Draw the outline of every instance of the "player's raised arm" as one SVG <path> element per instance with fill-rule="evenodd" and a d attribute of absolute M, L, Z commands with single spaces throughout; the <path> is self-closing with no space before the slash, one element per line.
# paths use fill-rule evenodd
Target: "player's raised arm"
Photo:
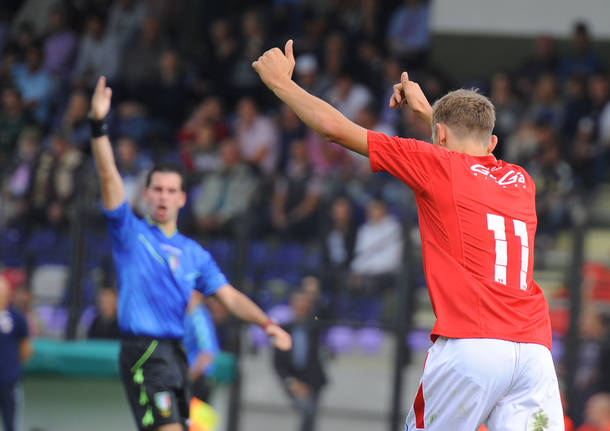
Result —
<path fill-rule="evenodd" d="M 393 88 L 393 93 L 389 102 L 389 107 L 395 109 L 408 104 L 410 108 L 415 114 L 429 125 L 432 126 L 432 108 L 426 97 L 420 87 L 418 83 L 410 80 L 406 71 L 401 74 L 401 82 L 394 85 Z"/>
<path fill-rule="evenodd" d="M 124 186 L 116 165 L 111 144 L 106 132 L 105 119 L 109 111 L 111 102 L 112 90 L 106 86 L 106 79 L 102 76 L 98 81 L 91 102 L 90 120 L 92 128 L 92 151 L 95 161 L 96 168 L 100 178 L 102 197 L 102 202 L 105 209 L 110 210 L 117 208 L 125 199 Z"/>
<path fill-rule="evenodd" d="M 266 52 L 252 65 L 264 83 L 274 94 L 291 108 L 301 120 L 325 139 L 339 144 L 352 151 L 368 156 L 367 130 L 349 120 L 329 104 L 305 91 L 292 80 L 292 74 L 295 64 L 293 52 L 293 43 L 290 39 L 286 44 L 284 53 L 278 48 L 274 48 Z"/>

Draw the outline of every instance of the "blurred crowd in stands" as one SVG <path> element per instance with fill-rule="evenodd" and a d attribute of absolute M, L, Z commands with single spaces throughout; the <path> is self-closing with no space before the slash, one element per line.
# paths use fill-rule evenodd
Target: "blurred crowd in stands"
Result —
<path fill-rule="evenodd" d="M 406 69 L 432 102 L 452 88 L 476 86 L 494 102 L 497 114 L 498 158 L 523 165 L 536 181 L 540 247 L 545 250 L 559 231 L 569 225 L 571 202 L 584 200 L 610 179 L 610 77 L 607 67 L 595 53 L 586 23 L 575 23 L 567 50 L 559 51 L 553 38 L 541 34 L 521 62 L 509 70 L 498 71 L 484 81 L 452 82 L 447 72 L 431 63 L 430 2 L 423 0 L 295 0 L 239 1 L 99 0 L 83 1 L 3 0 L 0 8 L 0 255 L 5 275 L 17 290 L 15 301 L 28 308 L 33 301 L 44 311 L 29 315 L 34 332 L 60 336 L 67 319 L 43 308 L 66 305 L 67 266 L 72 263 L 74 225 L 85 221 L 84 304 L 93 309 L 97 296 L 101 318 L 91 311 L 91 333 L 105 334 L 117 330 L 107 319 L 116 300 L 109 257 L 110 249 L 99 207 L 98 189 L 90 155 L 87 117 L 92 86 L 99 75 L 106 75 L 114 94 L 109 126 L 118 166 L 125 182 L 127 199 L 140 215 L 144 212 L 141 194 L 145 174 L 155 161 L 170 159 L 181 163 L 187 173 L 189 202 L 180 217 L 180 230 L 203 241 L 226 271 L 250 284 L 249 292 L 265 309 L 288 301 L 291 289 L 306 275 L 316 275 L 322 288 L 317 312 L 326 317 L 367 322 L 382 322 L 391 307 L 392 289 L 402 268 L 403 220 L 416 221 L 416 208 L 405 186 L 385 174 L 371 174 L 367 159 L 321 140 L 263 87 L 250 65 L 265 50 L 295 39 L 296 66 L 293 78 L 306 90 L 327 100 L 352 120 L 371 130 L 430 141 L 430 129 L 406 109 L 395 111 L 387 108 L 392 86 Z M 237 236 L 248 239 L 241 271 L 235 261 Z M 609 338 L 603 322 L 596 336 Z"/>

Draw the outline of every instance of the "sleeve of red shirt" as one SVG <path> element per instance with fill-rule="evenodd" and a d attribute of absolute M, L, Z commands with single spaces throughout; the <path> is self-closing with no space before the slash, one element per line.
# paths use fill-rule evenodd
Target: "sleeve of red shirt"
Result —
<path fill-rule="evenodd" d="M 367 135 L 370 165 L 373 172 L 388 172 L 405 183 L 416 193 L 425 191 L 430 184 L 429 176 L 437 172 L 446 164 L 448 157 L 448 151 L 441 147 L 422 141 L 389 136 L 369 130 Z"/>

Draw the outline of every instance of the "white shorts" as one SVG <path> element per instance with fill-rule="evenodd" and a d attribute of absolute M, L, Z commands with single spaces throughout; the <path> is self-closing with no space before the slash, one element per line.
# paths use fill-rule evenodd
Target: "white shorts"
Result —
<path fill-rule="evenodd" d="M 494 339 L 448 339 L 440 336 L 428 351 L 420 386 L 413 405 L 407 417 L 405 430 L 475 431 L 484 423 L 490 431 L 564 431 L 563 415 L 557 379 L 550 351 L 546 347 L 536 344 L 520 343 Z"/>

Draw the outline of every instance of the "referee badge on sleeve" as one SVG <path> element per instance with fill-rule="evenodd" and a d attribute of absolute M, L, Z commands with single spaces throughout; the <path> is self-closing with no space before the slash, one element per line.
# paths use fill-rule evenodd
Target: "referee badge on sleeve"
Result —
<path fill-rule="evenodd" d="M 166 391 L 162 392 L 154 393 L 154 401 L 155 405 L 162 417 L 166 418 L 171 415 L 171 403 L 172 403 L 170 394 Z"/>

